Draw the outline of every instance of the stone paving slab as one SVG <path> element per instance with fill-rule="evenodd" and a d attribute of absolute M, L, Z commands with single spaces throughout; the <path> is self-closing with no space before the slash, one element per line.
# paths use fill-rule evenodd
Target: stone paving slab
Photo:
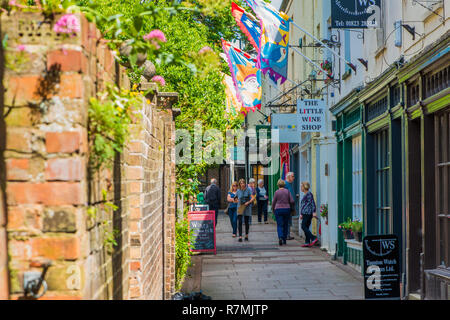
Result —
<path fill-rule="evenodd" d="M 253 223 L 250 228 L 250 241 L 239 243 L 236 238 L 231 238 L 231 228 L 228 217 L 220 212 L 217 227 L 217 255 L 203 254 L 200 259 L 201 263 L 199 275 L 201 276 L 200 286 L 203 293 L 210 296 L 215 300 L 306 300 L 323 300 L 364 299 L 362 278 L 346 272 L 334 264 L 318 249 L 301 248 L 303 241 L 297 237 L 293 240 L 288 241 L 287 246 L 279 246 L 277 237 L 275 224 L 258 224 L 253 216 Z"/>

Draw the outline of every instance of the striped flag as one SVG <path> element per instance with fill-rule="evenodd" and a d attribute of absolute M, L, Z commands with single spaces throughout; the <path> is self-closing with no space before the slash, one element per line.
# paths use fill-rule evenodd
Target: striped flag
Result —
<path fill-rule="evenodd" d="M 269 77 L 276 83 L 281 79 L 281 84 L 285 82 L 287 78 L 288 50 L 289 46 L 289 36 L 290 18 L 284 13 L 280 13 L 269 4 L 261 0 L 246 0 L 247 4 L 251 7 L 260 21 L 262 32 L 260 39 L 259 51 L 258 55 L 257 64 L 261 69 L 264 74 L 269 73 Z"/>
<path fill-rule="evenodd" d="M 260 39 L 261 35 L 261 29 L 257 20 L 249 13 L 235 3 L 233 1 L 231 11 L 232 15 L 235 19 L 237 24 L 241 30 L 247 37 L 250 42 L 256 50 L 259 50 Z"/>
<path fill-rule="evenodd" d="M 254 111 L 261 108 L 261 98 L 262 94 L 261 79 L 261 70 L 256 67 L 256 59 L 254 59 L 248 54 L 233 46 L 228 42 L 222 39 L 222 43 L 223 49 L 226 55 L 231 74 L 236 91 L 238 100 L 240 101 L 247 112 L 250 110 Z"/>

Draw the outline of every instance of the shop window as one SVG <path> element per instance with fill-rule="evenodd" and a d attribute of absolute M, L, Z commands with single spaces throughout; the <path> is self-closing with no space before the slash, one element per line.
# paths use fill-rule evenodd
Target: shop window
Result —
<path fill-rule="evenodd" d="M 450 109 L 442 114 L 435 116 L 435 130 L 436 152 L 436 204 L 438 228 L 437 232 L 439 264 L 444 267 L 450 267 L 449 255 L 450 249 L 450 196 L 449 198 L 450 189 Z"/>
<path fill-rule="evenodd" d="M 367 106 L 367 121 L 369 121 L 379 116 L 384 113 L 387 109 L 388 105 L 388 100 L 387 96 L 386 96 L 381 99 Z"/>
<path fill-rule="evenodd" d="M 362 173 L 363 175 L 362 166 L 362 140 L 360 135 L 352 139 L 352 193 L 353 205 L 352 210 L 353 220 L 357 220 L 362 221 Z"/>
<path fill-rule="evenodd" d="M 252 165 L 252 174 L 251 178 L 255 179 L 255 186 L 257 186 L 258 181 L 261 179 L 266 182 L 265 183 L 266 187 L 267 187 L 267 181 L 265 180 L 264 171 L 264 166 L 260 165 Z"/>
<path fill-rule="evenodd" d="M 447 67 L 439 71 L 425 76 L 423 81 L 425 98 L 431 97 L 432 95 L 436 94 L 450 86 L 450 79 L 449 75 L 450 71 L 450 67 Z"/>
<path fill-rule="evenodd" d="M 390 190 L 389 175 L 390 171 L 389 158 L 389 130 L 385 129 L 375 134 L 376 160 L 376 230 L 378 234 L 387 234 L 391 232 L 391 218 L 390 195 Z"/>

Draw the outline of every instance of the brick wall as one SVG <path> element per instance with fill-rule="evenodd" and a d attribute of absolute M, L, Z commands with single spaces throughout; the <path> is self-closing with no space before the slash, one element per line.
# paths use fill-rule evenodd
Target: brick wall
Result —
<path fill-rule="evenodd" d="M 116 82 L 121 87 L 129 87 L 125 70 L 116 64 L 112 53 L 100 39 L 99 31 L 81 16 L 82 32 L 78 36 L 64 39 L 54 35 L 49 24 L 40 24 L 44 18 L 38 14 L 29 13 L 8 17 L 2 16 L 2 35 L 8 34 L 10 48 L 23 43 L 27 48 L 25 62 L 13 70 L 7 69 L 3 81 L 7 89 L 3 100 L 7 109 L 5 119 L 7 130 L 4 163 L 6 167 L 7 223 L 11 298 L 23 298 L 23 272 L 42 269 L 32 267 L 34 260 L 45 258 L 54 261 L 46 277 L 49 290 L 42 299 L 166 299 L 173 293 L 174 247 L 174 158 L 172 152 L 174 128 L 171 110 L 159 111 L 165 106 L 160 102 L 162 92 L 149 97 L 150 104 L 145 103 L 139 112 L 144 116 L 131 128 L 132 138 L 121 155 L 117 155 L 112 168 L 93 173 L 88 170 L 89 150 L 88 146 L 87 113 L 89 97 L 104 89 L 106 83 Z M 118 230 L 117 246 L 109 253 L 104 242 L 105 230 Z M 112 213 L 104 210 L 102 190 L 107 190 L 107 199 L 119 208 Z M 90 206 L 98 209 L 97 217 L 93 219 L 88 216 Z M 2 221 L 0 208 L 0 246 L 4 244 L 1 232 Z M 110 221 L 109 227 L 105 227 L 102 221 Z"/>
<path fill-rule="evenodd" d="M 6 172 L 5 163 L 3 157 L 3 150 L 5 149 L 6 139 L 6 126 L 3 117 L 4 112 L 3 95 L 4 90 L 3 83 L 0 83 L 0 301 L 9 298 L 9 286 L 7 248 L 6 218 L 6 195 L 5 191 L 6 185 Z M 0 79 L 3 79 L 4 68 L 0 64 Z M 0 46 L 0 61 L 3 61 L 3 46 Z"/>

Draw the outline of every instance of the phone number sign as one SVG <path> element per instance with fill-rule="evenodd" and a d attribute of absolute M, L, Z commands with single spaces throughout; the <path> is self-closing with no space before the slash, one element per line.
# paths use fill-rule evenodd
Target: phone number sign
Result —
<path fill-rule="evenodd" d="M 400 299 L 400 277 L 399 246 L 398 236 L 394 235 L 373 235 L 364 237 L 363 242 L 364 277 L 365 299 Z"/>
<path fill-rule="evenodd" d="M 381 18 L 381 0 L 331 0 L 331 10 L 332 28 L 358 28 L 379 27 L 379 23 Z"/>

